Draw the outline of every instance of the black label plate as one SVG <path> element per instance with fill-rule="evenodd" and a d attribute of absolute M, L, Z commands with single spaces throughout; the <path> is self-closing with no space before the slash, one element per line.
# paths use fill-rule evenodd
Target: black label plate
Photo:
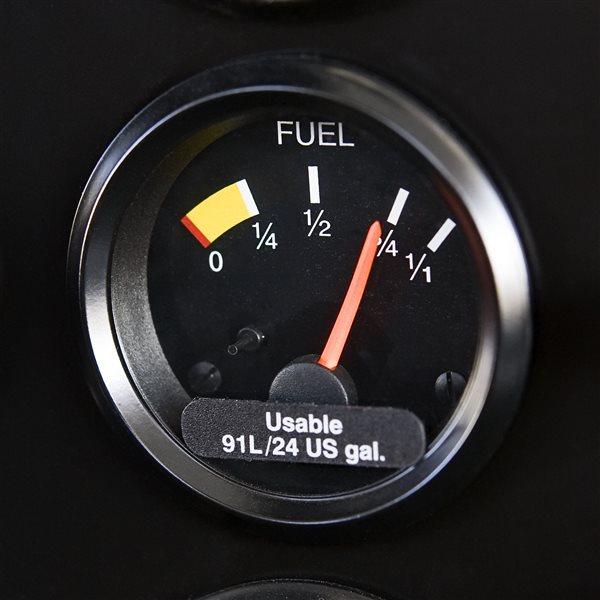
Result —
<path fill-rule="evenodd" d="M 425 435 L 422 422 L 410 411 L 398 408 L 333 405 L 294 404 L 228 399 L 198 399 L 191 402 L 183 411 L 181 422 L 184 441 L 190 450 L 199 457 L 341 465 L 352 467 L 371 467 L 405 469 L 415 464 L 425 453 Z"/>

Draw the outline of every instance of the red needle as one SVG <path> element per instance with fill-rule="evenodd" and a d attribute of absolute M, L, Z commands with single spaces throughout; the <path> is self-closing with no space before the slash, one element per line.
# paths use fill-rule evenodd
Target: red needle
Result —
<path fill-rule="evenodd" d="M 338 364 L 365 290 L 375 257 L 378 243 L 382 233 L 381 223 L 375 220 L 369 229 L 356 265 L 353 276 L 342 305 L 322 354 L 317 363 L 333 371 Z"/>

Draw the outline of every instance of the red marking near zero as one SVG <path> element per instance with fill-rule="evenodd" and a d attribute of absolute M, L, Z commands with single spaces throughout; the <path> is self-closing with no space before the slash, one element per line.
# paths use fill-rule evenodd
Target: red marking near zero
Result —
<path fill-rule="evenodd" d="M 181 222 L 196 239 L 201 243 L 203 247 L 207 248 L 211 243 L 193 223 L 187 216 L 181 217 Z"/>

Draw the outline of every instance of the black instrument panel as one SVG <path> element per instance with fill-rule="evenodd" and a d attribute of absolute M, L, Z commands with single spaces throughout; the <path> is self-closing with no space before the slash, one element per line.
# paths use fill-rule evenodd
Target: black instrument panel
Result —
<path fill-rule="evenodd" d="M 139 1 L 111 5 L 9 2 L 2 9 L 9 70 L 4 69 L 7 93 L 2 96 L 2 276 L 1 331 L 3 483 L 1 596 L 9 598 L 150 598 L 199 597 L 236 584 L 268 578 L 306 578 L 344 584 L 384 598 L 541 597 L 594 597 L 598 592 L 596 546 L 597 498 L 597 352 L 586 334 L 595 324 L 597 254 L 592 216 L 597 209 L 596 153 L 597 7 L 592 3 L 507 2 L 482 6 L 476 2 L 378 4 L 371 10 L 282 13 L 211 11 L 196 3 Z M 314 51 L 356 64 L 405 88 L 444 118 L 477 153 L 500 186 L 524 242 L 532 277 L 535 339 L 529 380 L 518 415 L 495 456 L 472 484 L 443 509 L 407 529 L 390 510 L 363 524 L 310 532 L 258 525 L 230 515 L 171 482 L 126 437 L 120 443 L 96 407 L 86 384 L 65 289 L 65 267 L 70 228 L 81 192 L 97 159 L 125 122 L 155 97 L 194 74 L 246 55 L 291 49 Z"/>

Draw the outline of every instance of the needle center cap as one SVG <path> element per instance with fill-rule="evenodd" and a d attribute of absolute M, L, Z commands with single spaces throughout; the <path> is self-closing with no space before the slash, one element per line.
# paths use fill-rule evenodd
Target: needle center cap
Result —
<path fill-rule="evenodd" d="M 294 360 L 280 371 L 272 382 L 269 393 L 269 401 L 276 402 L 318 404 L 357 404 L 357 393 L 355 385 L 350 375 L 342 366 L 338 365 L 335 370 L 330 370 L 316 363 L 319 357 L 315 355 L 307 355 Z"/>

